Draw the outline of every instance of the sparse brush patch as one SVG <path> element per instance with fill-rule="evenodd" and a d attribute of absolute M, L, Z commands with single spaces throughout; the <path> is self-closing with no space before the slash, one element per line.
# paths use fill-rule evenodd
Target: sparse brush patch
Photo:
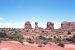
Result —
<path fill-rule="evenodd" d="M 41 36 L 37 36 L 39 37 L 36 37 L 35 42 L 38 44 L 44 44 L 45 45 L 49 43 L 47 42 L 49 42 L 53 39 L 49 37 L 49 38 Z"/>
<path fill-rule="evenodd" d="M 42 47 L 42 44 L 38 44 L 38 47 Z"/>
<path fill-rule="evenodd" d="M 11 40 L 13 40 L 18 41 L 22 43 L 24 38 L 21 36 L 15 35 L 17 34 L 12 34 L 12 35 L 7 37 Z"/>
<path fill-rule="evenodd" d="M 18 41 L 22 43 L 24 39 L 21 33 L 21 31 L 20 33 L 17 29 L 17 31 L 8 31 L 0 32 L 0 38 L 5 39 L 3 40 L 7 39 L 5 40 L 11 40 Z"/>
<path fill-rule="evenodd" d="M 0 32 L 0 38 L 6 38 L 7 37 L 6 33 L 2 32 Z"/>
<path fill-rule="evenodd" d="M 70 35 L 71 33 L 69 30 L 67 34 Z"/>
<path fill-rule="evenodd" d="M 59 46 L 64 47 L 64 44 L 60 42 L 58 45 Z"/>
<path fill-rule="evenodd" d="M 29 43 L 34 43 L 34 42 L 31 38 L 27 38 L 26 41 Z"/>

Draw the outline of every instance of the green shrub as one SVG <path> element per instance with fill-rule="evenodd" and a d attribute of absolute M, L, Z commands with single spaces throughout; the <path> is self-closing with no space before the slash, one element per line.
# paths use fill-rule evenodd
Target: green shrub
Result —
<path fill-rule="evenodd" d="M 35 42 L 38 44 L 44 44 L 45 45 L 53 39 L 51 38 L 47 38 L 42 36 L 38 36 L 37 38 L 36 36 Z"/>
<path fill-rule="evenodd" d="M 64 44 L 60 42 L 58 45 L 59 46 L 64 47 Z"/>
<path fill-rule="evenodd" d="M 26 41 L 30 43 L 34 43 L 34 42 L 31 38 L 27 38 L 27 40 Z"/>
<path fill-rule="evenodd" d="M 6 33 L 0 32 L 0 38 L 6 38 L 7 37 Z"/>
<path fill-rule="evenodd" d="M 7 34 L 7 37 L 11 40 L 13 40 L 18 41 L 22 43 L 22 42 L 24 39 L 22 35 L 18 33 L 12 33 L 14 34 L 9 33 L 11 34 Z"/>

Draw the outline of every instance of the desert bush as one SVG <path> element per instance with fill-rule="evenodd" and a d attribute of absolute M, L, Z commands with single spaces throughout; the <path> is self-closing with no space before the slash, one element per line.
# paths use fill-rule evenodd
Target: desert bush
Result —
<path fill-rule="evenodd" d="M 71 33 L 69 30 L 67 34 L 70 35 Z"/>
<path fill-rule="evenodd" d="M 34 43 L 34 42 L 31 38 L 27 38 L 26 41 L 29 43 Z"/>
<path fill-rule="evenodd" d="M 22 43 L 24 39 L 22 35 L 19 33 L 17 32 L 13 33 L 14 32 L 7 34 L 7 38 L 8 36 L 9 40 L 13 40 L 18 41 Z"/>
<path fill-rule="evenodd" d="M 42 44 L 38 44 L 38 47 L 42 47 Z"/>
<path fill-rule="evenodd" d="M 64 43 L 60 42 L 59 44 L 58 42 L 58 46 L 64 47 Z"/>
<path fill-rule="evenodd" d="M 0 32 L 0 40 L 2 40 L 6 41 L 7 40 L 7 36 L 5 32 Z"/>
<path fill-rule="evenodd" d="M 52 41 L 53 39 L 53 37 L 48 37 L 47 39 L 48 41 Z"/>
<path fill-rule="evenodd" d="M 75 45 L 75 35 L 72 35 L 74 36 L 64 39 L 70 43 L 74 43 Z"/>
<path fill-rule="evenodd" d="M 57 43 L 61 42 L 61 38 L 54 36 L 53 42 L 54 41 L 56 43 Z"/>
<path fill-rule="evenodd" d="M 36 43 L 39 44 L 44 44 L 45 45 L 52 40 L 51 38 L 47 38 L 42 36 L 38 36 L 35 40 Z"/>
<path fill-rule="evenodd" d="M 38 36 L 39 39 L 46 40 L 46 38 L 42 36 Z"/>
<path fill-rule="evenodd" d="M 75 35 L 73 35 L 72 39 L 71 37 L 72 43 L 74 43 L 75 45 Z"/>
<path fill-rule="evenodd" d="M 0 38 L 6 38 L 7 37 L 6 33 L 0 32 Z"/>

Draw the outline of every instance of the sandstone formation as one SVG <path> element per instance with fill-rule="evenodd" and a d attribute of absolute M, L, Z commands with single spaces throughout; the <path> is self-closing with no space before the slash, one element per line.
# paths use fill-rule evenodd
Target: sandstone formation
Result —
<path fill-rule="evenodd" d="M 68 31 L 75 30 L 75 22 L 67 22 L 65 21 L 61 23 L 61 30 L 64 31 Z"/>
<path fill-rule="evenodd" d="M 31 23 L 28 21 L 27 20 L 24 26 L 25 29 L 32 29 Z"/>
<path fill-rule="evenodd" d="M 46 29 L 49 30 L 54 30 L 54 23 L 50 22 L 47 22 L 47 25 Z"/>
<path fill-rule="evenodd" d="M 35 22 L 35 29 L 36 29 L 40 28 L 38 26 L 38 24 L 39 23 Z"/>
<path fill-rule="evenodd" d="M 38 22 L 35 22 L 35 32 L 39 33 L 38 32 L 40 31 L 38 26 Z"/>

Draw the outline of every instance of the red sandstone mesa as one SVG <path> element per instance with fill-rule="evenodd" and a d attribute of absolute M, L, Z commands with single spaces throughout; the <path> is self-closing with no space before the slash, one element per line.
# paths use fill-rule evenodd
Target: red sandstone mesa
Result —
<path fill-rule="evenodd" d="M 75 29 L 75 22 L 67 22 L 65 21 L 61 23 L 61 30 L 65 31 L 69 31 Z"/>
<path fill-rule="evenodd" d="M 24 26 L 25 29 L 32 29 L 31 23 L 28 21 L 27 20 Z"/>
<path fill-rule="evenodd" d="M 50 22 L 47 22 L 47 25 L 46 29 L 49 30 L 54 30 L 54 23 Z"/>

